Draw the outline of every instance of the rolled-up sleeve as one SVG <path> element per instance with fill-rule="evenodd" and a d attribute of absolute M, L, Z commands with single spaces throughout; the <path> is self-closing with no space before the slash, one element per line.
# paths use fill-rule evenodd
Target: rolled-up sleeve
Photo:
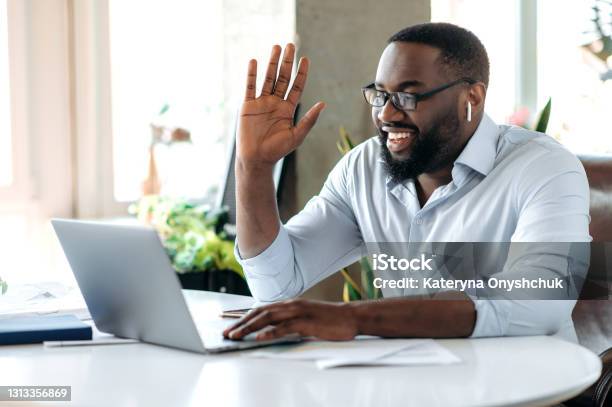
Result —
<path fill-rule="evenodd" d="M 554 335 L 570 320 L 575 301 L 568 300 L 507 300 L 473 299 L 477 315 L 476 322 L 472 337 L 528 336 L 533 335 Z"/>
<path fill-rule="evenodd" d="M 282 296 L 286 293 L 300 292 L 303 285 L 303 279 L 301 279 L 301 275 L 290 272 L 293 268 L 293 260 L 291 240 L 285 228 L 281 225 L 278 235 L 272 243 L 266 250 L 255 257 L 242 259 L 239 253 L 238 244 L 235 247 L 235 254 L 242 266 L 250 289 L 254 296 L 261 301 L 272 301 Z"/>
<path fill-rule="evenodd" d="M 522 174 L 518 174 L 516 186 L 518 223 L 511 242 L 519 244 L 534 243 L 517 257 L 509 256 L 507 268 L 492 277 L 501 278 L 564 278 L 568 281 L 576 277 L 570 274 L 577 271 L 586 273 L 588 266 L 588 243 L 591 239 L 588 229 L 589 221 L 589 192 L 588 183 L 583 167 L 575 156 L 560 148 L 526 166 Z M 478 337 L 555 334 L 570 321 L 577 294 L 573 291 L 566 299 L 552 298 L 519 298 L 499 299 L 471 297 L 474 302 L 477 315 L 476 323 L 472 336 Z M 559 251 L 564 247 L 574 247 L 562 256 Z"/>
<path fill-rule="evenodd" d="M 350 153 L 340 161 L 329 175 L 319 195 L 312 198 L 307 204 L 304 209 L 280 227 L 278 235 L 268 248 L 254 258 L 242 259 L 239 252 L 240 235 L 238 236 L 235 253 L 244 270 L 250 290 L 255 298 L 260 301 L 274 301 L 297 296 L 310 287 L 335 272 L 359 259 L 362 253 L 362 238 L 351 206 L 350 187 L 346 174 Z"/>

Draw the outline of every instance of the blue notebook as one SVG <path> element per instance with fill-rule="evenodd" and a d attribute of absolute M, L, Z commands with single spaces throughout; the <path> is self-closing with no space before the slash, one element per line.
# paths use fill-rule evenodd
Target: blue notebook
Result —
<path fill-rule="evenodd" d="M 4 319 L 0 319 L 0 345 L 40 343 L 44 341 L 67 340 L 88 340 L 92 339 L 92 330 L 90 326 L 81 321 L 75 315 L 54 315 L 52 316 L 37 316 L 15 317 Z"/>

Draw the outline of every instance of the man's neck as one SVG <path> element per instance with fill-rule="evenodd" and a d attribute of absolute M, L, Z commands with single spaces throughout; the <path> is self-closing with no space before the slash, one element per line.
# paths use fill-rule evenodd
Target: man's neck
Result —
<path fill-rule="evenodd" d="M 453 166 L 452 162 L 449 166 L 431 173 L 422 174 L 417 177 L 415 181 L 415 185 L 420 206 L 423 207 L 437 188 L 447 184 L 453 179 L 451 173 Z"/>
<path fill-rule="evenodd" d="M 470 124 L 466 131 L 467 135 L 462 142 L 460 147 L 448 165 L 435 171 L 428 173 L 424 173 L 416 177 L 415 184 L 417 194 L 421 208 L 426 204 L 430 197 L 437 188 L 441 186 L 446 185 L 452 180 L 452 171 L 455 161 L 459 156 L 469 141 L 476 131 L 479 124 L 484 115 L 480 115 Z"/>

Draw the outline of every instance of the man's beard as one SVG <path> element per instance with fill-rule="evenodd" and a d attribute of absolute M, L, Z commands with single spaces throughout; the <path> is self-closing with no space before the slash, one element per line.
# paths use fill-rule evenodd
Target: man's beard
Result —
<path fill-rule="evenodd" d="M 459 130 L 460 124 L 455 110 L 450 110 L 444 117 L 437 121 L 437 125 L 423 133 L 417 133 L 409 157 L 402 159 L 397 159 L 392 156 L 386 144 L 388 135 L 383 135 L 379 128 L 379 139 L 381 143 L 381 155 L 384 161 L 386 170 L 394 182 L 400 183 L 411 178 L 415 178 L 421 174 L 435 171 L 449 164 L 455 158 L 456 148 L 460 138 Z"/>

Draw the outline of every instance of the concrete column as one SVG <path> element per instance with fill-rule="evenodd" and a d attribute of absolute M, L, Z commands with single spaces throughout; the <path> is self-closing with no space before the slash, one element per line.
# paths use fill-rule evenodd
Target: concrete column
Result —
<path fill-rule="evenodd" d="M 299 55 L 311 58 L 310 74 L 302 99 L 301 115 L 316 102 L 322 100 L 328 105 L 318 122 L 296 154 L 295 207 L 299 211 L 311 197 L 319 192 L 326 177 L 340 157 L 335 145 L 338 138 L 340 126 L 344 126 L 355 141 L 359 142 L 375 134 L 370 117 L 370 109 L 363 100 L 360 88 L 374 80 L 379 59 L 389 36 L 407 26 L 430 21 L 430 0 L 379 0 L 375 1 L 361 0 L 296 0 L 296 28 Z M 336 300 L 341 298 L 342 277 L 338 274 L 310 290 L 306 297 Z M 283 206 L 292 204 L 286 201 Z"/>

